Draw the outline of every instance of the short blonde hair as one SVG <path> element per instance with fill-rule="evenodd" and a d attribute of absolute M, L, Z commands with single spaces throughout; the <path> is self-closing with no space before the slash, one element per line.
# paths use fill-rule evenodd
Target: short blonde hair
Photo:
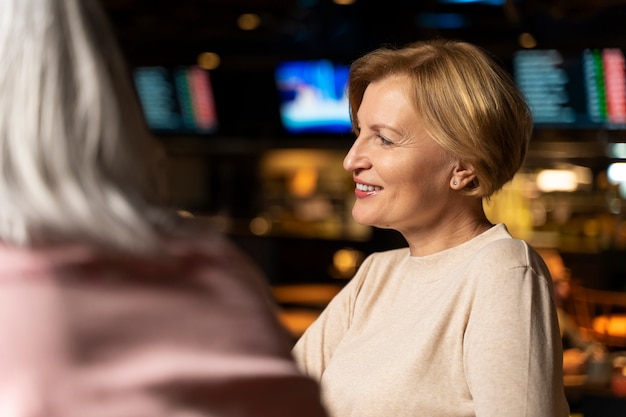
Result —
<path fill-rule="evenodd" d="M 107 18 L 98 1 L 90 0 L 1 0 L 0 6 L 0 154 L 0 241 L 8 244 L 30 246 L 72 241 L 95 244 L 125 251 L 141 251 L 154 248 L 158 241 L 156 225 L 161 217 L 151 203 L 156 200 L 154 166 L 157 160 L 158 149 L 146 126 L 125 62 Z"/>
<path fill-rule="evenodd" d="M 463 191 L 469 195 L 488 197 L 492 195 L 511 179 L 523 164 L 532 132 L 532 119 L 530 109 L 509 73 L 487 53 L 475 45 L 459 41 L 437 39 L 417 42 L 398 49 L 382 48 L 372 51 L 351 64 L 348 91 L 352 121 L 356 128 L 356 115 L 361 104 L 365 90 L 370 83 L 393 75 L 405 75 L 409 77 L 412 87 L 411 96 L 415 105 L 415 109 L 432 138 L 459 160 L 471 163 L 476 172 L 476 180 Z"/>

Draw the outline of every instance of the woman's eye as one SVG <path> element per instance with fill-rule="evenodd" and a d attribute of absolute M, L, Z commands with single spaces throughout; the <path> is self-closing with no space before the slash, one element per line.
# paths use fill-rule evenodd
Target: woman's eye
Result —
<path fill-rule="evenodd" d="M 377 135 L 378 139 L 380 140 L 382 145 L 385 146 L 393 145 L 393 142 L 390 141 L 384 137 L 380 135 Z"/>

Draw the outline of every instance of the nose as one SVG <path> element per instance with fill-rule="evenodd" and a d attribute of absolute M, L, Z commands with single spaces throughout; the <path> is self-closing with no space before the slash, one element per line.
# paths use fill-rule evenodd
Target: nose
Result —
<path fill-rule="evenodd" d="M 353 172 L 362 169 L 366 169 L 370 164 L 369 160 L 366 155 L 363 142 L 359 135 L 356 139 L 348 152 L 345 157 L 343 161 L 343 166 L 346 171 Z"/>

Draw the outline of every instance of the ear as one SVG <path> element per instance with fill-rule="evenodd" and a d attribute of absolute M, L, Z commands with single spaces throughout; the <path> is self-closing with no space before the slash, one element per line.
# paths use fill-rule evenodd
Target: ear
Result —
<path fill-rule="evenodd" d="M 454 190 L 460 190 L 464 188 L 473 182 L 476 177 L 474 168 L 472 164 L 460 161 L 457 161 L 453 169 L 452 173 L 452 177 L 450 181 L 450 187 Z"/>

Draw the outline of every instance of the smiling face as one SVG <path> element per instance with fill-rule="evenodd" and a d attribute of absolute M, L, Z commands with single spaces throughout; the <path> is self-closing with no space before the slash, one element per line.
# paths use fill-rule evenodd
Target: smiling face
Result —
<path fill-rule="evenodd" d="M 356 184 L 355 193 L 357 198 L 351 214 L 358 223 L 397 230 L 406 237 L 424 228 L 435 228 L 447 215 L 447 207 L 454 199 L 453 181 L 461 188 L 463 179 L 456 179 L 457 161 L 428 135 L 409 97 L 410 81 L 406 76 L 392 76 L 372 83 L 366 89 L 357 115 L 359 130 L 357 138 L 344 160 L 344 168 L 352 173 Z"/>

